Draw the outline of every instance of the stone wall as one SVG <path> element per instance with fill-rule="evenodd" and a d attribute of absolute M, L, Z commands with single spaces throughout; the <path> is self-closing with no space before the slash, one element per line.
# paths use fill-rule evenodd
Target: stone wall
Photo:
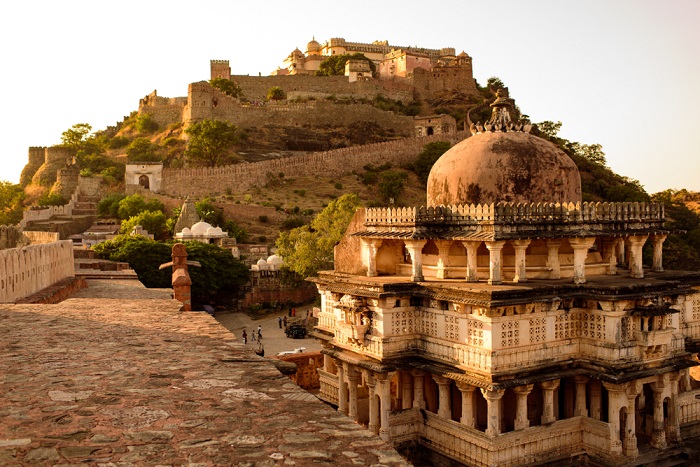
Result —
<path fill-rule="evenodd" d="M 295 288 L 285 287 L 270 288 L 252 287 L 246 292 L 244 298 L 238 302 L 239 309 L 246 309 L 254 304 L 265 303 L 304 303 L 312 300 L 319 294 L 315 286 L 305 286 Z"/>
<path fill-rule="evenodd" d="M 32 179 L 40 167 L 44 164 L 46 147 L 30 147 L 28 151 L 28 162 L 23 169 L 20 178 L 20 185 L 25 186 L 32 182 Z"/>
<path fill-rule="evenodd" d="M 28 237 L 32 245 L 39 244 L 43 244 L 57 242 L 59 239 L 59 234 L 55 232 L 35 231 L 25 231 L 24 235 Z"/>
<path fill-rule="evenodd" d="M 404 139 L 283 158 L 253 163 L 246 163 L 210 168 L 164 169 L 161 192 L 174 196 L 191 195 L 201 197 L 211 194 L 215 186 L 221 194 L 228 188 L 234 192 L 242 192 L 256 186 L 265 186 L 268 173 L 277 174 L 281 172 L 290 177 L 307 175 L 317 173 L 332 177 L 345 175 L 368 164 L 379 165 L 389 163 L 400 165 L 413 162 L 427 143 L 438 141 L 448 141 L 454 144 L 466 137 L 466 133 L 460 132 L 453 135 L 437 135 L 429 137 Z"/>
<path fill-rule="evenodd" d="M 23 234 L 22 230 L 19 226 L 9 225 L 0 225 L 0 250 L 11 248 L 15 248 L 23 243 Z"/>
<path fill-rule="evenodd" d="M 33 294 L 44 288 L 48 287 L 65 278 L 74 276 L 73 246 L 72 241 L 65 240 L 52 243 L 25 246 L 21 249 L 15 248 L 0 251 L 0 303 L 10 303 Z"/>
<path fill-rule="evenodd" d="M 313 353 L 302 353 L 278 357 L 281 361 L 291 362 L 297 364 L 297 372 L 289 377 L 293 382 L 305 390 L 316 389 L 320 387 L 319 373 L 317 369 L 323 367 L 323 355 L 318 351 Z"/>

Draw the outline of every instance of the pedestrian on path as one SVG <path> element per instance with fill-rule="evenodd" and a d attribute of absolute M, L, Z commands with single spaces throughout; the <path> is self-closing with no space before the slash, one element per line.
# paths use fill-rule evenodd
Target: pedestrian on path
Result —
<path fill-rule="evenodd" d="M 251 334 L 251 342 L 255 342 L 256 340 L 256 335 L 255 331 L 252 331 Z"/>
<path fill-rule="evenodd" d="M 283 321 L 284 327 L 286 330 L 288 322 L 288 321 L 286 316 L 284 316 Z"/>
<path fill-rule="evenodd" d="M 262 334 L 261 325 L 258 325 L 258 329 L 257 332 L 258 336 L 258 340 L 261 340 L 262 338 Z"/>
<path fill-rule="evenodd" d="M 245 329 L 244 329 L 242 333 L 242 337 L 244 344 L 247 344 L 247 333 Z"/>
<path fill-rule="evenodd" d="M 282 325 L 283 321 L 281 316 L 279 316 L 278 319 L 279 328 L 282 329 Z"/>

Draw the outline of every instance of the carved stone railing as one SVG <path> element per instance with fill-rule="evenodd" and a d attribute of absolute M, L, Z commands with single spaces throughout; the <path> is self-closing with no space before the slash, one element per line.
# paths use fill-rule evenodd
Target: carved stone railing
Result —
<path fill-rule="evenodd" d="M 336 405 L 338 404 L 338 376 L 328 372 L 320 368 L 318 368 L 320 388 L 319 397 L 326 402 Z"/>
<path fill-rule="evenodd" d="M 365 215 L 365 225 L 404 225 L 440 223 L 468 225 L 473 224 L 539 224 L 543 223 L 560 224 L 574 223 L 647 222 L 663 223 L 665 217 L 663 203 L 602 203 L 585 202 L 583 203 L 538 203 L 522 204 L 518 203 L 478 204 L 429 207 L 367 208 Z"/>
<path fill-rule="evenodd" d="M 695 398 L 700 395 L 700 389 L 696 389 L 694 390 L 681 393 L 677 396 L 677 401 L 679 412 L 679 424 L 682 425 L 692 423 L 696 423 L 700 418 L 700 399 Z"/>

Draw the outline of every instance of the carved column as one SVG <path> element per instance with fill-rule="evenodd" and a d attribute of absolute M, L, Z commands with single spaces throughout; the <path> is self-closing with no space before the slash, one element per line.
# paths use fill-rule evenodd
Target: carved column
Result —
<path fill-rule="evenodd" d="M 338 385 L 338 411 L 346 415 L 348 414 L 348 394 L 347 387 L 345 383 L 345 363 L 338 360 L 336 363 L 337 367 Z"/>
<path fill-rule="evenodd" d="M 481 388 L 482 393 L 487 402 L 487 427 L 485 433 L 490 436 L 496 436 L 501 433 L 500 424 L 500 407 L 501 399 L 505 391 L 504 389 L 496 389 L 490 390 Z"/>
<path fill-rule="evenodd" d="M 516 395 L 516 417 L 514 423 L 514 430 L 522 430 L 528 428 L 529 426 L 527 398 L 533 388 L 534 384 L 527 384 L 529 385 L 518 386 L 513 389 Z"/>
<path fill-rule="evenodd" d="M 348 412 L 348 416 L 357 422 L 358 416 L 357 410 L 358 396 L 357 392 L 358 390 L 359 373 L 350 365 L 346 363 L 345 368 L 346 377 L 348 381 L 348 391 L 349 399 Z"/>
<path fill-rule="evenodd" d="M 515 271 L 514 282 L 527 282 L 526 271 L 526 250 L 532 240 L 526 239 L 528 240 L 517 240 L 511 241 L 511 245 L 512 245 L 515 251 Z"/>
<path fill-rule="evenodd" d="M 424 388 L 424 380 L 423 380 L 425 373 L 421 370 L 411 370 L 411 373 L 414 379 L 413 384 L 414 391 L 413 406 L 414 408 L 425 409 Z"/>
<path fill-rule="evenodd" d="M 610 433 L 610 437 L 611 453 L 622 454 L 622 442 L 620 438 L 620 410 L 627 402 L 626 395 L 624 391 L 624 387 L 621 385 L 604 382 L 603 383 L 608 392 L 608 421 Z"/>
<path fill-rule="evenodd" d="M 462 241 L 467 253 L 466 282 L 478 282 L 477 267 L 477 251 L 479 246 L 481 242 L 471 241 Z"/>
<path fill-rule="evenodd" d="M 662 252 L 662 248 L 663 244 L 667 237 L 667 235 L 652 235 L 653 251 L 653 255 L 652 270 L 656 272 L 663 272 Z"/>
<path fill-rule="evenodd" d="M 331 364 L 332 357 L 329 356 L 325 354 L 323 354 L 323 370 L 327 372 L 331 372 L 332 362 Z"/>
<path fill-rule="evenodd" d="M 679 425 L 680 421 L 678 403 L 677 404 L 678 398 L 679 382 L 682 376 L 680 373 L 673 373 L 669 375 L 670 377 L 670 400 L 668 406 L 668 422 L 669 442 L 674 443 L 680 443 L 681 441 L 680 426 Z"/>
<path fill-rule="evenodd" d="M 382 243 L 382 239 L 363 239 L 367 249 L 367 277 L 373 277 L 377 276 L 376 262 L 376 258 L 378 250 Z"/>
<path fill-rule="evenodd" d="M 574 379 L 576 386 L 576 395 L 574 416 L 588 416 L 588 411 L 586 407 L 586 386 L 589 379 L 588 377 L 581 375 L 577 375 Z"/>
<path fill-rule="evenodd" d="M 602 246 L 603 260 L 608 264 L 608 268 L 607 275 L 617 275 L 617 256 L 616 252 L 617 248 L 616 246 L 619 240 L 620 239 L 609 238 L 602 240 Z"/>
<path fill-rule="evenodd" d="M 411 280 L 415 282 L 419 282 L 424 280 L 422 265 L 422 249 L 426 243 L 426 240 L 404 240 L 406 247 L 411 257 L 412 263 L 412 273 Z"/>
<path fill-rule="evenodd" d="M 636 457 L 638 454 L 636 431 L 636 402 L 637 394 L 642 390 L 641 385 L 634 382 L 628 383 L 628 388 L 626 392 L 627 400 L 627 413 L 625 431 L 625 439 L 623 445 L 624 455 L 630 457 Z"/>
<path fill-rule="evenodd" d="M 389 420 L 389 414 L 391 410 L 391 402 L 390 383 L 392 374 L 386 373 L 381 373 L 376 375 L 377 383 L 381 406 L 380 411 L 380 422 L 379 437 L 388 442 L 390 437 Z"/>
<path fill-rule="evenodd" d="M 558 279 L 561 277 L 559 257 L 559 249 L 563 240 L 555 239 L 547 239 L 546 243 L 548 250 L 547 262 L 546 264 L 549 269 L 550 267 L 549 279 Z"/>
<path fill-rule="evenodd" d="M 502 284 L 502 249 L 506 241 L 490 241 L 485 243 L 490 255 L 489 279 L 488 283 L 493 285 Z"/>
<path fill-rule="evenodd" d="M 378 414 L 379 408 L 377 400 L 376 384 L 376 380 L 374 377 L 372 372 L 366 370 L 365 377 L 369 395 L 369 413 L 368 430 L 377 435 L 379 431 L 379 420 Z"/>
<path fill-rule="evenodd" d="M 590 417 L 597 420 L 601 420 L 602 400 L 602 393 L 601 382 L 595 379 L 591 381 L 590 388 Z"/>
<path fill-rule="evenodd" d="M 439 395 L 438 416 L 445 419 L 451 419 L 451 405 L 450 388 L 452 380 L 438 375 L 432 375 L 433 380 L 438 384 L 439 391 Z"/>
<path fill-rule="evenodd" d="M 554 402 L 553 393 L 559 386 L 561 380 L 552 380 L 550 381 L 541 382 L 540 385 L 543 391 L 543 413 L 541 418 L 541 422 L 543 425 L 552 423 L 557 420 L 554 411 Z"/>
<path fill-rule="evenodd" d="M 462 413 L 460 421 L 463 424 L 471 428 L 475 428 L 476 422 L 474 415 L 474 392 L 476 387 L 464 382 L 457 382 L 456 384 L 462 395 Z"/>
<path fill-rule="evenodd" d="M 437 279 L 446 279 L 447 277 L 446 269 L 448 261 L 448 256 L 451 241 L 441 240 L 436 240 L 435 242 L 439 252 L 438 256 L 437 267 Z"/>
<path fill-rule="evenodd" d="M 401 401 L 403 410 L 408 409 L 412 407 L 412 400 L 411 395 L 413 383 L 413 379 L 411 373 L 405 370 L 401 370 L 401 378 L 402 392 Z"/>
<path fill-rule="evenodd" d="M 569 238 L 569 242 L 574 251 L 574 269 L 573 282 L 576 284 L 582 284 L 586 282 L 585 273 L 585 263 L 588 252 L 596 239 L 593 237 L 584 237 L 580 238 Z"/>
<path fill-rule="evenodd" d="M 620 267 L 626 267 L 626 254 L 625 243 L 624 239 L 619 239 L 616 244 L 616 248 L 617 264 Z"/>
<path fill-rule="evenodd" d="M 630 245 L 630 276 L 634 278 L 644 278 L 642 258 L 642 249 L 648 237 L 649 236 L 645 235 L 643 236 L 632 236 L 628 238 Z"/>

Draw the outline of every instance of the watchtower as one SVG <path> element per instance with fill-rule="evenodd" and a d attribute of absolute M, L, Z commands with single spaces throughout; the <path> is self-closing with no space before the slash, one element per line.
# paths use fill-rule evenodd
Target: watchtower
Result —
<path fill-rule="evenodd" d="M 231 78 L 231 71 L 228 60 L 210 60 L 211 78 L 212 79 L 218 78 L 229 79 Z"/>

